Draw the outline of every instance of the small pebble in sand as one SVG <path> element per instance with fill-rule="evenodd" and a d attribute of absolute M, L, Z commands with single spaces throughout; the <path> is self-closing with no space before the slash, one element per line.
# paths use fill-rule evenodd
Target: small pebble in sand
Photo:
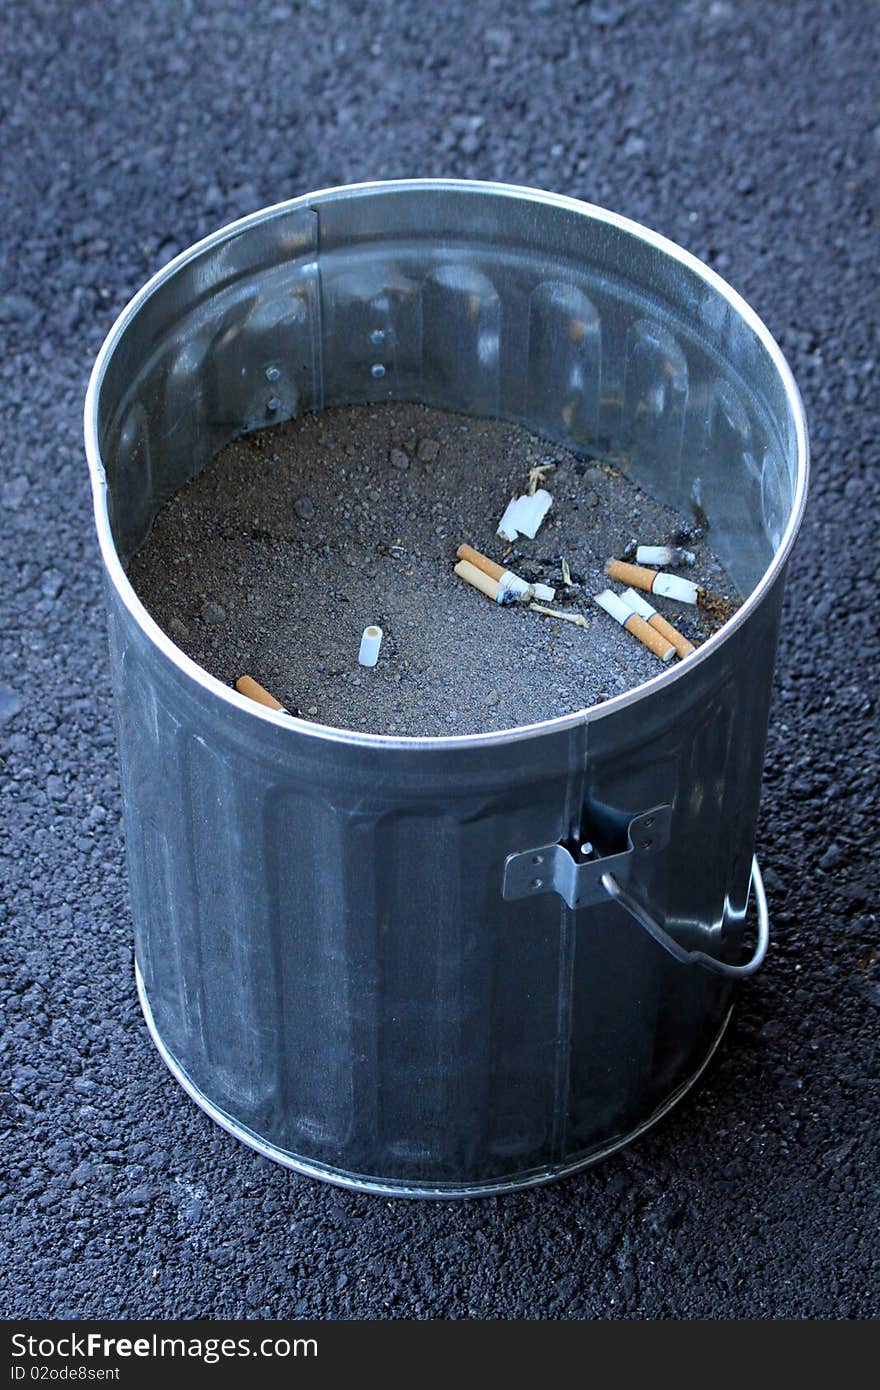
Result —
<path fill-rule="evenodd" d="M 589 508 L 594 508 L 598 507 L 600 499 L 596 492 L 593 491 L 589 491 L 584 498 L 585 505 Z"/>
<path fill-rule="evenodd" d="M 315 508 L 311 499 L 307 496 L 301 496 L 296 499 L 294 506 L 297 516 L 304 520 L 309 520 L 313 518 L 315 514 Z"/>
<path fill-rule="evenodd" d="M 401 449 L 395 448 L 390 451 L 390 462 L 393 467 L 400 471 L 405 471 L 409 469 L 410 463 L 408 455 Z"/>
<path fill-rule="evenodd" d="M 434 439 L 428 438 L 422 438 L 419 442 L 417 449 L 417 456 L 420 462 L 431 463 L 436 459 L 440 451 L 440 443 Z"/>
<path fill-rule="evenodd" d="M 213 626 L 218 626 L 222 624 L 226 621 L 226 610 L 220 605 L 214 602 L 206 602 L 201 609 L 201 617 L 206 624 Z"/>
<path fill-rule="evenodd" d="M 170 619 L 169 626 L 169 632 L 172 637 L 180 641 L 187 641 L 190 635 L 189 627 L 175 616 Z"/>
<path fill-rule="evenodd" d="M 60 596 L 64 586 L 64 581 L 63 577 L 57 570 L 49 569 L 43 574 L 41 585 L 43 596 L 49 599 L 53 600 Z"/>

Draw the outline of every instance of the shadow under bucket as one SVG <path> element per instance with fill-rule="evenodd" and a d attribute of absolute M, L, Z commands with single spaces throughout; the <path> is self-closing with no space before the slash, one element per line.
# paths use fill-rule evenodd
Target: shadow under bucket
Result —
<path fill-rule="evenodd" d="M 632 1139 L 673 1104 L 706 1065 L 728 1018 L 734 979 L 760 965 L 767 942 L 767 910 L 753 849 L 785 565 L 805 506 L 808 446 L 801 402 L 782 354 L 759 319 L 721 279 L 672 243 L 614 214 L 559 196 L 499 185 L 433 180 L 354 186 L 309 195 L 250 216 L 202 241 L 155 276 L 120 316 L 97 358 L 86 402 L 85 433 L 105 575 L 139 990 L 154 1041 L 176 1077 L 214 1119 L 256 1149 L 300 1171 L 367 1191 L 419 1195 L 470 1195 L 523 1187 L 571 1172 Z M 624 453 L 630 477 L 660 501 L 707 516 L 714 550 L 747 600 L 732 619 L 685 662 L 605 704 L 531 726 L 482 735 L 420 739 L 353 733 L 277 714 L 234 692 L 189 660 L 149 617 L 124 574 L 159 508 L 237 434 L 314 409 L 392 399 L 512 420 L 575 451 Z M 757 946 L 746 921 L 752 885 L 758 914 Z M 575 848 L 588 839 L 601 857 L 582 863 Z"/>

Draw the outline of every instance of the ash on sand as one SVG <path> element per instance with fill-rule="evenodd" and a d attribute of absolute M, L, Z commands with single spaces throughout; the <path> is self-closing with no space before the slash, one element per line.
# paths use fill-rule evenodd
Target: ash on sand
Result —
<path fill-rule="evenodd" d="M 689 574 L 733 606 L 739 601 L 731 581 L 704 541 L 694 538 L 693 521 L 657 503 L 608 464 L 580 459 L 508 422 L 457 416 L 410 403 L 334 408 L 236 439 L 160 510 L 146 544 L 128 567 L 132 584 L 154 618 L 189 656 L 225 683 L 250 673 L 291 710 L 325 724 L 376 733 L 436 736 L 499 730 L 573 712 L 637 685 L 663 669 L 655 657 L 592 604 L 592 595 L 608 585 L 603 562 L 622 553 L 629 540 L 661 544 L 686 535 L 697 560 Z M 550 465 L 545 482 L 554 504 L 534 541 L 519 540 L 505 562 L 525 578 L 561 587 L 564 558 L 573 582 L 561 600 L 588 619 L 587 629 L 491 603 L 453 575 L 456 548 L 464 541 L 500 561 L 505 546 L 494 530 L 511 495 L 525 491 L 530 467 Z M 703 610 L 652 598 L 657 608 L 697 644 L 709 635 L 714 617 Z M 375 622 L 385 633 L 378 667 L 368 671 L 356 664 L 361 632 Z"/>

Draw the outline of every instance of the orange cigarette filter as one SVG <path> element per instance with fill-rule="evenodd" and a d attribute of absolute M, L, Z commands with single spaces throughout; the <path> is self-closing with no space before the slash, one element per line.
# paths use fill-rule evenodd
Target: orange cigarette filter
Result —
<path fill-rule="evenodd" d="M 671 624 L 657 612 L 648 620 L 649 626 L 673 645 L 678 656 L 683 658 L 695 650 L 695 646 Z"/>
<path fill-rule="evenodd" d="M 663 617 L 638 593 L 630 586 L 622 596 L 623 602 L 635 613 L 642 618 L 663 637 L 671 642 L 677 653 L 682 659 L 695 649 L 694 645 L 670 623 Z"/>
<path fill-rule="evenodd" d="M 235 690 L 254 701 L 276 711 L 287 712 L 284 706 L 267 691 L 258 682 L 248 675 L 244 675 L 235 681 Z"/>
<path fill-rule="evenodd" d="M 500 587 L 498 581 L 480 569 L 468 560 L 460 560 L 454 568 L 454 573 L 471 586 L 481 592 L 489 599 L 496 602 L 499 600 Z"/>
<path fill-rule="evenodd" d="M 633 614 L 621 625 L 665 663 L 669 662 L 675 655 L 675 646 L 667 637 L 661 636 L 660 632 L 637 614 Z"/>
<path fill-rule="evenodd" d="M 605 567 L 608 576 L 630 586 L 645 592 L 652 592 L 654 583 L 657 578 L 658 571 L 616 560 L 609 560 Z"/>
<path fill-rule="evenodd" d="M 468 562 L 495 580 L 499 580 L 506 572 L 504 568 L 469 545 L 461 544 L 456 552 L 458 560 Z"/>

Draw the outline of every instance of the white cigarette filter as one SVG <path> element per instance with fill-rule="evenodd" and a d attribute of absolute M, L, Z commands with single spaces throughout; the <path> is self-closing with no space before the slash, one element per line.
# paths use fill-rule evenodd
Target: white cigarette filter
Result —
<path fill-rule="evenodd" d="M 552 496 L 546 489 L 540 488 L 532 495 L 524 495 L 510 501 L 497 527 L 497 533 L 509 542 L 513 542 L 522 534 L 533 540 L 552 504 Z"/>
<path fill-rule="evenodd" d="M 369 625 L 363 630 L 358 657 L 359 664 L 366 667 L 375 667 L 378 661 L 380 649 L 383 637 L 383 630 L 377 625 Z"/>
<path fill-rule="evenodd" d="M 605 590 L 595 596 L 595 602 L 622 626 L 632 615 L 633 610 L 629 607 L 622 597 L 610 590 Z"/>
<path fill-rule="evenodd" d="M 545 602 L 551 602 L 555 600 L 556 592 L 552 587 L 542 584 L 530 584 L 509 570 L 504 570 L 498 581 L 499 585 L 502 590 L 515 595 L 518 601 L 524 602 L 533 598 L 539 599 Z"/>
<path fill-rule="evenodd" d="M 695 650 L 695 645 L 681 633 L 661 615 L 634 589 L 628 587 L 621 596 L 630 609 L 646 621 L 652 628 L 673 645 L 678 656 L 683 658 Z"/>
<path fill-rule="evenodd" d="M 636 613 L 646 621 L 650 621 L 652 617 L 656 616 L 656 610 L 636 591 L 632 588 L 627 588 L 620 597 L 630 611 Z"/>
<path fill-rule="evenodd" d="M 675 647 L 668 639 L 662 636 L 638 613 L 633 611 L 624 599 L 610 590 L 606 590 L 595 596 L 595 602 L 664 663 L 668 663 L 675 655 Z"/>
<path fill-rule="evenodd" d="M 660 546 L 649 546 L 641 545 L 636 548 L 635 558 L 637 563 L 641 565 L 655 566 L 660 568 L 669 567 L 677 568 L 684 565 L 691 566 L 695 563 L 695 554 L 680 547 Z"/>
<path fill-rule="evenodd" d="M 501 590 L 515 595 L 520 601 L 531 596 L 532 588 L 527 582 L 509 570 L 503 570 L 497 581 Z"/>
<path fill-rule="evenodd" d="M 659 595 L 696 606 L 699 591 L 698 586 L 691 581 L 675 575 L 665 573 L 661 571 L 657 575 L 653 583 L 652 592 Z"/>

